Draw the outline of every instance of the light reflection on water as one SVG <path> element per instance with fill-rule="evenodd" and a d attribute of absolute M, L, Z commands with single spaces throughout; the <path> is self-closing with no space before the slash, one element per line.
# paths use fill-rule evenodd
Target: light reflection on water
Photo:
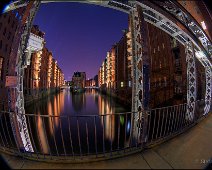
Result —
<path fill-rule="evenodd" d="M 73 149 L 75 153 L 79 153 L 80 147 L 81 147 L 83 153 L 88 151 L 88 147 L 90 152 L 95 152 L 95 146 L 97 140 L 98 142 L 97 147 L 98 151 L 103 151 L 103 146 L 105 142 L 105 150 L 110 150 L 110 147 L 117 147 L 118 129 L 120 130 L 119 145 L 124 145 L 128 143 L 127 139 L 128 140 L 130 128 L 130 117 L 126 115 L 114 116 L 113 113 L 129 112 L 130 108 L 123 107 L 110 97 L 103 95 L 99 94 L 97 90 L 87 90 L 83 93 L 73 94 L 68 90 L 66 89 L 57 94 L 47 98 L 34 103 L 31 105 L 26 107 L 26 113 L 32 113 L 37 115 L 61 116 L 68 115 L 74 116 L 75 115 L 96 115 L 96 117 L 70 117 L 70 122 L 67 118 L 43 117 L 38 116 L 36 120 L 31 117 L 30 125 L 35 129 L 34 122 L 37 126 L 37 131 L 35 130 L 32 132 L 33 140 L 34 138 L 37 150 L 45 154 L 50 152 L 49 147 L 52 153 L 67 151 L 66 152 L 71 155 Z M 73 144 L 73 148 L 71 148 L 70 142 L 74 143 Z M 79 124 L 79 130 L 77 127 L 77 121 Z M 107 116 L 97 116 L 100 115 L 105 115 L 108 114 Z M 63 150 L 65 145 L 65 151 Z"/>

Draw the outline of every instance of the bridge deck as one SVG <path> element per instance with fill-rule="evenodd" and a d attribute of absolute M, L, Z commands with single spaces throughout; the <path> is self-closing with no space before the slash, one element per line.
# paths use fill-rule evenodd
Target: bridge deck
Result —
<path fill-rule="evenodd" d="M 44 169 L 48 168 L 55 169 L 53 168 L 62 169 L 66 168 L 73 169 L 83 168 L 90 169 L 101 168 L 134 169 L 179 169 L 183 168 L 196 169 L 202 169 L 206 167 L 209 162 L 212 163 L 212 126 L 212 115 L 210 114 L 207 118 L 186 132 L 162 144 L 151 149 L 144 150 L 140 153 L 125 157 L 112 160 L 96 162 L 92 163 L 80 164 L 58 164 L 38 162 L 30 161 L 3 154 L 2 156 L 6 159 L 11 166 L 11 168 L 25 169 L 36 168 L 40 168 Z"/>

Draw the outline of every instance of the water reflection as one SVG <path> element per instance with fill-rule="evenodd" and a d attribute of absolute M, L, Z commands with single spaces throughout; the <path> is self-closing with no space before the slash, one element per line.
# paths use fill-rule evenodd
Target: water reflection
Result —
<path fill-rule="evenodd" d="M 44 154 L 45 154 L 49 153 L 48 149 L 47 140 L 44 130 L 44 126 L 42 118 L 39 116 L 37 118 L 38 136 L 39 134 L 39 136 L 41 147 Z M 41 115 L 39 113 L 38 111 L 38 115 Z"/>
<path fill-rule="evenodd" d="M 113 98 L 101 94 L 93 89 L 91 90 L 87 90 L 83 93 L 73 94 L 68 90 L 64 90 L 59 93 L 45 99 L 43 99 L 33 104 L 26 107 L 26 113 L 32 113 L 38 115 L 47 115 L 52 117 L 42 117 L 38 116 L 36 120 L 32 117 L 29 123 L 34 129 L 38 131 L 34 130 L 32 135 L 35 141 L 36 148 L 38 148 L 41 152 L 45 154 L 49 153 L 49 148 L 52 154 L 59 152 L 70 154 L 84 152 L 96 152 L 97 149 L 101 153 L 104 149 L 109 150 L 118 147 L 116 146 L 122 147 L 128 144 L 130 128 L 130 115 L 114 115 L 114 113 L 121 112 L 128 112 L 131 110 L 122 106 L 116 102 Z M 96 117 L 75 117 L 75 115 L 96 115 Z M 51 116 L 66 116 L 70 114 L 69 120 L 67 117 L 63 118 L 53 117 Z M 32 126 L 36 122 L 37 128 Z M 79 123 L 79 127 L 77 126 L 77 122 Z"/>
<path fill-rule="evenodd" d="M 106 115 L 107 113 L 107 116 L 105 116 L 105 121 L 102 120 L 101 123 L 103 127 L 104 125 L 105 129 L 105 135 L 106 139 L 114 141 L 115 133 L 115 116 L 111 115 L 114 113 L 115 113 L 115 109 L 111 104 L 109 99 L 108 101 L 108 98 L 100 96 L 98 96 L 98 100 L 99 104 L 98 103 L 99 109 L 99 114 L 102 115 Z"/>
<path fill-rule="evenodd" d="M 86 102 L 85 93 L 72 93 L 72 105 L 74 109 L 75 112 L 79 112 L 82 111 L 83 108 L 86 107 Z"/>
<path fill-rule="evenodd" d="M 47 106 L 48 111 L 47 111 L 49 116 L 50 116 L 54 115 L 51 113 L 53 113 L 52 109 L 52 105 L 51 102 L 48 102 L 48 108 Z M 51 119 L 48 119 L 48 123 L 51 135 L 53 135 L 52 123 Z"/>

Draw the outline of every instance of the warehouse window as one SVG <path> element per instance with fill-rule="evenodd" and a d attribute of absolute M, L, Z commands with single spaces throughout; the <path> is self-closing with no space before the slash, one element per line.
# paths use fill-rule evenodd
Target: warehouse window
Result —
<path fill-rule="evenodd" d="M 131 81 L 129 81 L 128 84 L 129 87 L 131 87 Z"/>
<path fill-rule="evenodd" d="M 201 24 L 203 29 L 206 30 L 207 28 L 204 21 L 202 21 Z"/>
<path fill-rule="evenodd" d="M 2 80 L 2 75 L 3 63 L 3 59 L 4 58 L 0 57 L 0 80 Z"/>
<path fill-rule="evenodd" d="M 158 85 L 160 88 L 161 84 L 161 78 L 159 76 L 158 83 L 159 81 Z"/>
<path fill-rule="evenodd" d="M 5 26 L 3 33 L 4 37 L 6 34 L 6 28 Z"/>
<path fill-rule="evenodd" d="M 164 85 L 166 88 L 167 84 L 167 80 L 165 76 L 164 78 Z"/>

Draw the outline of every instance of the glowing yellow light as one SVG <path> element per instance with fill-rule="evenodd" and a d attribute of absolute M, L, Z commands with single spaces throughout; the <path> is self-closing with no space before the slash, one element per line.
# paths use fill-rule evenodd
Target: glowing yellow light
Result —
<path fill-rule="evenodd" d="M 204 21 L 202 21 L 201 23 L 202 25 L 202 27 L 205 31 L 207 28 Z"/>

